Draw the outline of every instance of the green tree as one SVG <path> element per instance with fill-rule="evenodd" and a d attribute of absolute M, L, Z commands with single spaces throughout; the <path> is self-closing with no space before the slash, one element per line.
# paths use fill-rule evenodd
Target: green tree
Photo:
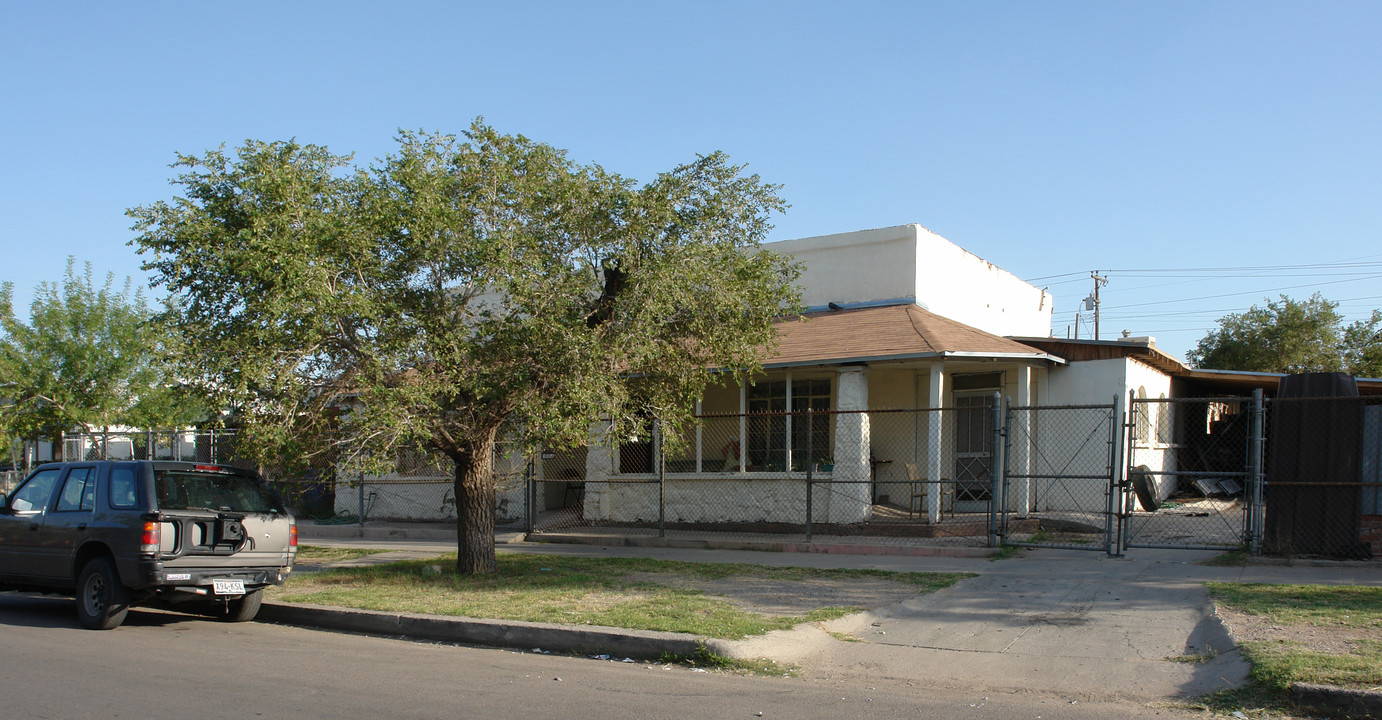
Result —
<path fill-rule="evenodd" d="M 182 395 L 168 375 L 168 338 L 152 320 L 153 315 L 140 292 L 132 290 L 129 278 L 118 292 L 111 274 L 101 286 L 94 285 L 91 264 L 78 276 L 75 259 L 69 258 L 63 282 L 39 284 L 27 324 L 14 315 L 12 283 L 0 286 L 0 408 L 0 426 L 8 437 L 53 439 L 57 448 L 63 432 L 79 427 L 89 430 L 110 425 L 150 426 L 182 422 L 201 412 L 201 405 Z"/>
<path fill-rule="evenodd" d="M 1291 373 L 1348 371 L 1353 374 L 1369 376 L 1382 370 L 1382 346 L 1377 335 L 1382 316 L 1375 310 L 1370 321 L 1358 321 L 1344 328 L 1337 304 L 1316 293 L 1306 300 L 1298 302 L 1283 295 L 1276 301 L 1268 301 L 1265 307 L 1254 306 L 1245 312 L 1227 315 L 1219 320 L 1219 328 L 1207 334 L 1186 357 L 1193 367 L 1232 370 Z"/>
<path fill-rule="evenodd" d="M 1382 377 L 1382 310 L 1373 309 L 1369 319 L 1356 321 L 1347 326 L 1343 331 L 1342 350 L 1345 366 L 1350 373 L 1358 377 L 1377 378 Z"/>
<path fill-rule="evenodd" d="M 638 431 L 650 412 L 673 427 L 685 423 L 717 367 L 752 372 L 775 339 L 773 320 L 798 304 L 795 266 L 760 247 L 771 213 L 784 207 L 775 189 L 716 153 L 682 165 L 641 186 L 593 165 L 574 165 L 562 151 L 520 136 L 501 134 L 477 120 L 464 137 L 402 132 L 396 153 L 362 169 L 318 146 L 249 141 L 232 156 L 220 151 L 178 158 L 180 198 L 133 209 L 138 249 L 153 256 L 145 265 L 179 302 L 170 318 L 184 333 L 188 376 L 232 405 L 246 421 L 243 444 L 264 455 L 334 451 L 338 461 L 376 469 L 390 467 L 399 449 L 425 446 L 454 460 L 459 572 L 494 573 L 494 452 L 499 438 L 566 446 L 583 443 L 606 422 L 609 442 Z"/>

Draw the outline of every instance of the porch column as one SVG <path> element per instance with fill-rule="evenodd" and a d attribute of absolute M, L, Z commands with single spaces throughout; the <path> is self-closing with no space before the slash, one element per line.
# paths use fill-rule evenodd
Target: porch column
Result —
<path fill-rule="evenodd" d="M 1019 518 L 1027 518 L 1032 506 L 1031 484 L 1032 462 L 1035 434 L 1037 430 L 1034 426 L 1035 414 L 1025 413 L 1027 420 L 1026 427 L 1018 428 L 1010 439 L 1014 457 L 1008 459 L 1009 467 L 1022 476 L 1010 491 L 1013 495 L 1009 498 L 1007 510 L 1014 511 Z M 1033 403 L 1034 375 L 1031 367 L 1024 365 L 1016 370 L 1017 397 L 1016 405 L 1029 408 Z M 994 456 L 996 462 L 1000 454 L 996 450 Z"/>
<path fill-rule="evenodd" d="M 833 452 L 835 463 L 832 479 L 837 484 L 828 486 L 833 492 L 817 494 L 817 498 L 830 498 L 829 503 L 816 503 L 816 508 L 825 507 L 827 522 L 847 523 L 868 520 L 872 511 L 871 444 L 868 405 L 867 375 L 864 367 L 845 367 L 837 375 L 836 409 L 844 413 L 835 415 L 835 432 Z"/>
<path fill-rule="evenodd" d="M 953 443 L 943 412 L 927 413 L 931 421 L 927 439 L 927 470 L 926 479 L 933 483 L 937 483 L 948 475 L 945 459 L 948 455 L 945 449 Z M 945 380 L 943 359 L 931 363 L 928 405 L 932 410 L 940 410 L 944 405 L 945 394 L 948 389 Z M 941 501 L 940 484 L 932 484 L 928 487 L 926 511 L 929 523 L 937 523 L 940 518 Z"/>
<path fill-rule="evenodd" d="M 586 460 L 583 520 L 608 520 L 611 509 L 611 489 L 608 479 L 614 472 L 614 445 L 610 433 L 611 425 L 608 421 L 591 424 Z"/>

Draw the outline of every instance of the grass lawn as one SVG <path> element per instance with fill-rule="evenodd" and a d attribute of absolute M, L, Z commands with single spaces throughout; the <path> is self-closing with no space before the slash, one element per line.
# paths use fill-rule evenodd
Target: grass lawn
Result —
<path fill-rule="evenodd" d="M 1208 583 L 1207 587 L 1221 614 L 1234 634 L 1245 657 L 1252 663 L 1253 687 L 1229 692 L 1232 701 L 1252 705 L 1283 706 L 1291 683 L 1304 682 L 1372 690 L 1382 686 L 1382 587 Z"/>
<path fill-rule="evenodd" d="M 355 548 L 341 547 L 330 547 L 306 545 L 300 545 L 296 557 L 296 562 L 316 564 L 349 560 L 390 551 L 384 549 Z"/>
<path fill-rule="evenodd" d="M 454 572 L 455 554 L 425 560 L 405 561 L 370 567 L 332 569 L 291 578 L 288 584 L 272 593 L 275 600 L 388 611 L 683 632 L 711 637 L 733 639 L 791 627 L 802 622 L 836 618 L 866 608 L 826 600 L 817 607 L 808 602 L 821 586 L 855 583 L 892 583 L 905 595 L 928 593 L 951 585 L 968 575 L 935 573 L 897 573 L 867 570 L 832 570 L 615 558 L 583 558 L 543 555 L 499 554 L 497 575 L 486 577 L 459 576 Z M 752 603 L 736 602 L 736 589 L 752 586 L 760 590 L 766 585 L 790 598 L 798 614 L 754 611 Z"/>

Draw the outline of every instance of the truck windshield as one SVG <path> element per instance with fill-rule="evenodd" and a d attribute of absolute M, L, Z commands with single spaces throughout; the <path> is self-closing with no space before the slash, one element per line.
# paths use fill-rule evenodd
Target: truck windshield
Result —
<path fill-rule="evenodd" d="M 256 477 L 248 475 L 181 471 L 156 469 L 154 473 L 155 485 L 159 508 L 164 510 L 195 509 L 249 513 L 273 513 L 282 512 L 282 507 L 272 494 Z"/>

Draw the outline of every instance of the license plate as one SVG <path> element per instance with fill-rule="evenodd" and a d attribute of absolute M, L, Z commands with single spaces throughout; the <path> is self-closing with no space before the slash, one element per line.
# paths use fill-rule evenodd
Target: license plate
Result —
<path fill-rule="evenodd" d="M 213 579 L 213 592 L 217 595 L 226 595 L 245 594 L 245 589 L 243 580 L 237 579 Z"/>

